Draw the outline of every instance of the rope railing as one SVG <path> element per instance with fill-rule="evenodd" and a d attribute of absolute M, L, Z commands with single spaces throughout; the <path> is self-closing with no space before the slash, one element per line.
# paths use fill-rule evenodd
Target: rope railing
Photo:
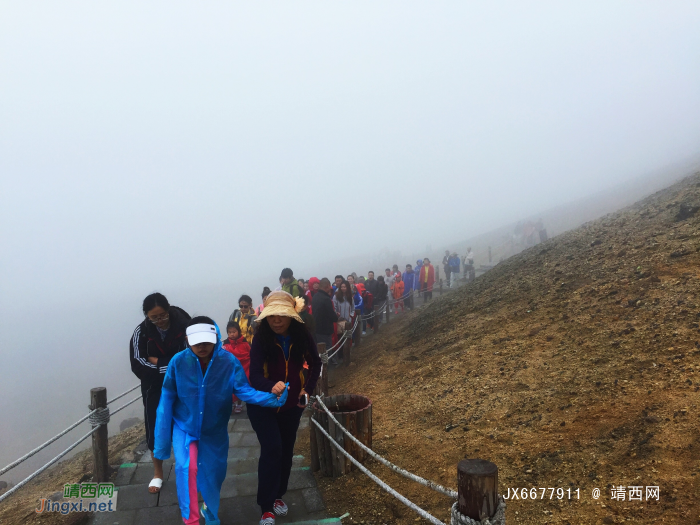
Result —
<path fill-rule="evenodd" d="M 361 471 L 376 483 L 384 490 L 415 512 L 423 518 L 429 521 L 434 525 L 444 525 L 444 523 L 403 496 L 381 480 L 343 449 L 326 431 L 315 419 L 311 418 L 311 420 L 324 436 L 329 440 L 330 444 L 340 452 L 354 464 Z"/>
<path fill-rule="evenodd" d="M 100 409 L 96 409 L 91 411 L 86 415 L 61 432 L 21 457 L 0 470 L 0 476 L 22 463 L 65 435 L 87 420 L 94 417 Z M 121 398 L 140 387 L 140 383 L 107 402 L 109 404 Z"/>
<path fill-rule="evenodd" d="M 106 409 L 97 409 L 92 411 L 73 426 L 68 428 L 73 428 L 87 419 L 91 418 L 92 429 L 63 451 L 26 478 L 0 496 L 0 502 L 1 502 L 15 492 L 35 478 L 66 455 L 100 428 L 100 426 L 109 422 L 110 418 L 110 412 L 108 408 Z M 140 395 L 133 399 L 118 408 L 111 413 L 111 416 L 119 412 L 138 400 L 143 396 Z M 2 470 L 6 471 L 20 463 L 29 456 L 26 456 Z M 136 388 L 134 388 L 113 399 L 111 402 L 115 401 Z M 51 442 L 55 441 L 56 437 L 50 441 Z M 65 432 L 57 436 L 59 437 L 64 434 Z M 93 417 L 98 414 L 97 418 Z M 39 450 L 35 449 L 34 453 Z"/>
<path fill-rule="evenodd" d="M 320 396 L 315 397 L 321 407 L 337 427 L 356 444 L 360 447 L 372 457 L 389 468 L 405 477 L 452 498 L 456 499 L 459 494 L 455 491 L 411 473 L 390 462 L 365 445 L 340 424 L 323 402 Z"/>
<path fill-rule="evenodd" d="M 336 355 L 342 348 L 345 341 L 352 336 L 357 329 L 359 324 L 360 318 L 359 316 L 355 318 L 355 322 L 351 330 L 346 330 L 337 343 L 331 349 L 327 351 L 328 359 L 330 359 Z M 332 354 L 330 352 L 334 350 Z"/>

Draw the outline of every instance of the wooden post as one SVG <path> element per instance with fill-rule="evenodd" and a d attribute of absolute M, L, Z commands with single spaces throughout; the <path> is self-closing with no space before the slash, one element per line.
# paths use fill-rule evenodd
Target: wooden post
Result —
<path fill-rule="evenodd" d="M 313 393 L 314 396 L 323 394 L 324 395 L 328 395 L 327 388 L 327 384 L 328 366 L 326 363 L 322 368 L 321 374 L 317 382 L 316 387 Z M 320 356 L 327 352 L 325 343 L 317 343 L 317 349 Z"/>
<path fill-rule="evenodd" d="M 354 333 L 358 335 L 356 335 L 354 343 L 359 347 L 361 345 L 362 333 L 362 322 L 363 324 L 361 310 L 356 310 L 357 314 L 359 318 L 357 329 L 358 330 Z"/>
<path fill-rule="evenodd" d="M 380 309 L 378 305 L 374 305 L 373 309 L 374 313 L 373 324 L 374 322 L 373 333 L 377 334 L 379 330 L 380 316 L 381 316 Z"/>
<path fill-rule="evenodd" d="M 389 299 L 389 295 L 387 293 L 387 299 L 385 311 L 385 322 L 388 324 L 390 320 L 391 310 L 393 306 L 394 301 Z"/>
<path fill-rule="evenodd" d="M 440 295 L 442 295 L 443 291 L 443 283 L 442 278 L 439 282 L 439 287 Z"/>
<path fill-rule="evenodd" d="M 479 521 L 485 518 L 490 518 L 495 514 L 498 507 L 498 468 L 494 463 L 480 459 L 464 459 L 458 463 L 458 508 L 460 513 L 475 520 Z"/>
<path fill-rule="evenodd" d="M 361 442 L 370 448 L 372 447 L 372 419 L 371 400 L 359 395 L 337 395 L 324 398 L 324 403 L 331 410 L 341 426 L 345 428 Z M 349 473 L 355 468 L 350 461 L 335 448 L 331 446 L 327 438 L 322 435 L 320 431 L 316 430 L 317 452 L 318 456 L 317 461 L 323 475 L 329 477 L 338 477 Z M 326 429 L 333 440 L 337 443 L 347 452 L 361 463 L 369 456 L 343 434 L 342 430 L 332 422 L 323 410 L 318 405 L 314 405 L 312 417 Z M 312 469 L 315 462 L 312 457 Z"/>
<path fill-rule="evenodd" d="M 93 477 L 93 481 L 99 483 L 108 482 L 110 478 L 108 456 L 108 429 L 106 424 L 102 424 L 92 435 L 92 445 L 94 464 Z M 107 407 L 107 391 L 105 387 L 98 387 L 90 390 L 91 400 L 90 410 Z"/>
<path fill-rule="evenodd" d="M 352 337 L 348 337 L 343 346 L 342 352 L 343 358 L 343 367 L 350 367 L 352 341 Z"/>
<path fill-rule="evenodd" d="M 311 421 L 309 424 L 310 436 L 311 468 L 312 472 L 316 472 L 320 470 L 320 461 L 319 457 L 317 435 L 315 426 Z M 310 417 L 315 420 L 314 414 Z"/>

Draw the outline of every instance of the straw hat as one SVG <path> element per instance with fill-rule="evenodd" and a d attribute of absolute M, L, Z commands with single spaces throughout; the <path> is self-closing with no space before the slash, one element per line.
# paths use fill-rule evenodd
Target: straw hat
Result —
<path fill-rule="evenodd" d="M 303 320 L 299 317 L 298 312 L 301 312 L 304 307 L 304 298 L 295 298 L 289 293 L 282 291 L 272 291 L 264 301 L 264 308 L 257 320 L 259 322 L 266 317 L 272 315 L 285 316 L 290 317 L 303 324 Z"/>

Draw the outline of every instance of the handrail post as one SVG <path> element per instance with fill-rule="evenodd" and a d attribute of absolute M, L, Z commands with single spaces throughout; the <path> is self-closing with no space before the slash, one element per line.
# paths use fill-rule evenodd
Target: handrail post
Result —
<path fill-rule="evenodd" d="M 375 304 L 373 308 L 374 315 L 373 322 L 373 333 L 378 333 L 380 321 L 380 317 L 381 315 L 379 306 Z"/>
<path fill-rule="evenodd" d="M 498 467 L 490 461 L 479 459 L 463 459 L 458 464 L 458 509 L 461 514 L 479 522 L 485 518 L 493 518 L 499 506 L 498 487 Z"/>
<path fill-rule="evenodd" d="M 100 483 L 109 482 L 110 473 L 109 473 L 108 450 L 108 432 L 107 423 L 100 425 L 96 431 L 92 434 L 92 445 L 94 464 L 93 481 Z M 107 407 L 107 391 L 105 387 L 98 387 L 90 390 L 91 398 L 91 402 L 90 409 L 93 410 Z"/>

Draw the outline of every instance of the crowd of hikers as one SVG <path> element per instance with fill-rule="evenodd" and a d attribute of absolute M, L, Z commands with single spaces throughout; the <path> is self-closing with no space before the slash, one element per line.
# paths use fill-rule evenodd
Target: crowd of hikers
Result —
<path fill-rule="evenodd" d="M 413 297 L 419 293 L 429 302 L 436 281 L 435 268 L 427 257 L 402 271 L 395 264 L 378 277 L 371 270 L 366 277 L 352 273 L 346 277 L 297 279 L 289 267 L 282 270 L 277 289 L 264 288 L 260 305 L 255 309 L 250 295 L 242 295 L 227 322 L 225 339 L 214 319 L 206 316 L 191 317 L 184 309 L 169 304 L 165 296 L 159 293 L 150 294 L 143 301 L 142 308 L 145 319 L 134 329 L 129 349 L 132 372 L 141 380 L 147 445 L 152 454 L 154 476 L 148 487 L 149 493 L 159 493 L 163 482 L 163 462 L 174 452 L 178 502 L 184 524 L 198 524 L 202 514 L 207 524 L 219 525 L 218 512 L 221 488 L 226 475 L 228 451 L 228 426 L 230 415 L 242 412 L 245 401 L 248 417 L 260 443 L 257 502 L 261 509 L 260 525 L 274 525 L 276 516 L 285 516 L 289 510 L 282 498 L 286 492 L 292 465 L 293 452 L 300 419 L 318 380 L 322 365 L 316 344 L 323 342 L 328 350 L 356 323 L 362 323 L 352 334 L 359 337 L 381 320 L 381 315 L 371 316 L 375 304 L 398 312 L 413 309 Z M 454 287 L 461 265 L 468 280 L 473 269 L 473 256 L 470 249 L 462 259 L 446 251 L 443 267 L 448 285 Z M 338 358 L 333 357 L 330 364 L 339 364 Z M 198 504 L 200 493 L 204 504 Z"/>

